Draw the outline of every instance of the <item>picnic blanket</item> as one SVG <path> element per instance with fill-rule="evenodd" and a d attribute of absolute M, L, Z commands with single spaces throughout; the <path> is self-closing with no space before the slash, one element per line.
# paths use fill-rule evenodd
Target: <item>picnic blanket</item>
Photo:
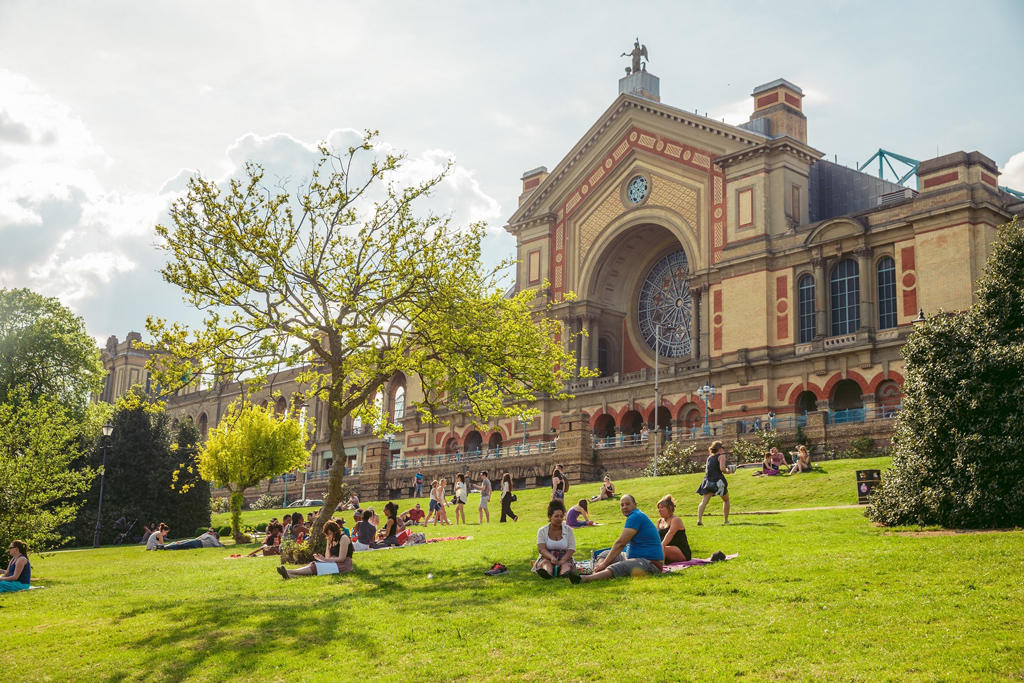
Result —
<path fill-rule="evenodd" d="M 662 571 L 664 573 L 679 571 L 696 566 L 701 566 L 714 563 L 709 559 L 701 559 L 695 558 L 688 561 L 669 564 L 664 565 Z M 727 555 L 723 561 L 731 560 L 738 557 L 738 553 Z"/>
<path fill-rule="evenodd" d="M 450 541 L 461 540 L 471 540 L 474 538 L 471 536 L 447 536 L 449 537 L 430 538 L 425 541 L 428 543 L 434 543 Z"/>

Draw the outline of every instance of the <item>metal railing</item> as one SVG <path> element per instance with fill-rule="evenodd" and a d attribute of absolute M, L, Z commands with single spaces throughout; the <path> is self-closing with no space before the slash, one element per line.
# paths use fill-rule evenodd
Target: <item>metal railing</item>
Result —
<path fill-rule="evenodd" d="M 544 454 L 553 452 L 556 447 L 556 440 L 550 441 L 512 445 L 495 449 L 481 449 L 465 452 L 448 453 L 391 460 L 389 469 L 406 469 L 448 464 L 463 463 L 502 458 Z"/>

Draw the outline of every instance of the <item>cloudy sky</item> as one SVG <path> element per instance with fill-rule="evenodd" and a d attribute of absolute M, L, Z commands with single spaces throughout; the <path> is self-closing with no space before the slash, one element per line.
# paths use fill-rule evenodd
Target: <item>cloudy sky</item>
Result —
<path fill-rule="evenodd" d="M 612 102 L 635 36 L 647 45 L 665 103 L 739 123 L 749 118 L 752 87 L 782 76 L 805 89 L 810 144 L 850 166 L 882 147 L 920 160 L 958 150 L 981 150 L 1005 171 L 1000 183 L 1024 190 L 1024 89 L 1019 88 L 1024 56 L 1024 2 L 988 0 L 945 2 L 808 1 L 484 2 L 475 1 L 297 2 L 167 0 L 161 3 L 0 0 L 0 287 L 27 287 L 59 298 L 84 317 L 89 331 L 99 339 L 142 329 L 147 314 L 194 322 L 196 317 L 157 273 L 162 261 L 152 230 L 191 172 L 227 179 L 248 159 L 260 160 L 275 176 L 302 178 L 321 139 L 343 144 L 363 128 L 379 129 L 383 143 L 408 154 L 414 173 L 429 174 L 451 157 L 457 165 L 434 201 L 461 223 L 486 219 L 492 226 L 485 247 L 492 262 L 513 255 L 515 241 L 500 229 L 516 206 L 522 172 L 540 165 L 553 167 Z"/>

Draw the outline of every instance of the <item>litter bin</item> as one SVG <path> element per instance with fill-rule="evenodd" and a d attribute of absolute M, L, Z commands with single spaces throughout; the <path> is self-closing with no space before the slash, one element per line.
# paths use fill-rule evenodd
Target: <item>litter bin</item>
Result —
<path fill-rule="evenodd" d="M 880 485 L 881 481 L 881 475 L 880 470 L 856 470 L 858 503 L 862 505 L 868 504 L 870 495 L 874 488 Z"/>

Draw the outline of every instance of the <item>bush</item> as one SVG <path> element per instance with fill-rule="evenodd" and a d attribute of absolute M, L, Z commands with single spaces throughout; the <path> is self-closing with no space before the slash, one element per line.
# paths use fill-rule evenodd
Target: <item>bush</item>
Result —
<path fill-rule="evenodd" d="M 784 438 L 775 430 L 761 430 L 756 433 L 756 441 L 738 440 L 733 444 L 732 455 L 736 458 L 737 464 L 743 464 L 761 462 L 773 446 L 784 452 Z"/>
<path fill-rule="evenodd" d="M 906 363 L 905 396 L 893 437 L 893 462 L 874 494 L 867 513 L 872 520 L 887 525 L 937 525 L 954 528 L 994 528 L 1024 525 L 1024 419 L 1024 344 L 1024 287 L 1024 222 L 1018 218 L 1001 228 L 977 291 L 977 300 L 968 311 L 951 315 L 938 312 L 913 332 L 901 351 Z"/>
<path fill-rule="evenodd" d="M 213 513 L 225 513 L 230 511 L 230 498 L 217 498 L 212 501 L 211 505 Z"/>
<path fill-rule="evenodd" d="M 196 531 L 195 536 L 197 537 L 208 532 L 210 527 L 199 527 Z"/>
<path fill-rule="evenodd" d="M 286 541 L 281 549 L 282 564 L 307 564 L 313 561 L 313 552 L 306 542 L 297 543 L 293 541 Z"/>
<path fill-rule="evenodd" d="M 264 494 L 248 506 L 250 510 L 254 510 L 273 509 L 281 507 L 283 497 L 269 494 Z"/>
<path fill-rule="evenodd" d="M 685 446 L 678 442 L 671 442 L 665 446 L 659 454 L 657 460 L 658 467 L 657 472 L 658 476 L 664 476 L 695 473 L 704 470 L 703 465 L 690 459 L 697 447 L 691 444 Z M 652 461 L 640 474 L 645 477 L 654 477 L 654 465 Z"/>
<path fill-rule="evenodd" d="M 874 439 L 868 435 L 851 440 L 841 454 L 840 457 L 846 459 L 868 458 L 875 456 Z"/>
<path fill-rule="evenodd" d="M 259 533 L 263 533 L 266 532 L 268 525 L 267 523 L 260 523 L 255 526 L 255 531 Z"/>
<path fill-rule="evenodd" d="M 809 444 L 809 440 L 804 429 L 802 425 L 797 425 L 794 438 L 796 445 L 802 445 L 808 448 Z"/>
<path fill-rule="evenodd" d="M 227 525 L 220 527 L 216 530 L 218 534 L 221 538 L 227 538 L 232 536 L 232 529 L 230 525 Z"/>

